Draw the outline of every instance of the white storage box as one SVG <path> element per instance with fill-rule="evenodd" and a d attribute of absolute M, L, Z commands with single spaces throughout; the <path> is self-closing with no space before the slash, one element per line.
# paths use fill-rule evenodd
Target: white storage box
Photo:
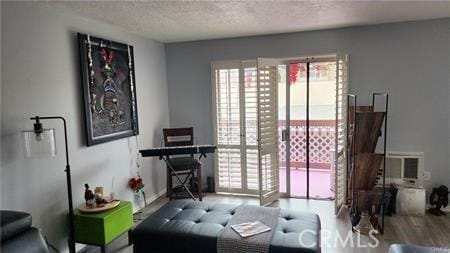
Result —
<path fill-rule="evenodd" d="M 396 204 L 396 213 L 400 215 L 425 215 L 426 205 L 426 199 L 425 189 L 420 187 L 402 186 L 397 185 L 398 190 Z"/>

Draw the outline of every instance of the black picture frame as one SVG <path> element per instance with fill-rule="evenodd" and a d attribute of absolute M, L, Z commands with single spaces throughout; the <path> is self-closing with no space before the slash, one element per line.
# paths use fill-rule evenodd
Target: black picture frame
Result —
<path fill-rule="evenodd" d="M 134 63 L 134 55 L 133 46 L 105 39 L 92 36 L 86 34 L 78 33 L 78 38 L 80 65 L 82 80 L 82 88 L 85 119 L 86 144 L 89 146 L 137 135 L 139 134 L 136 91 Z"/>

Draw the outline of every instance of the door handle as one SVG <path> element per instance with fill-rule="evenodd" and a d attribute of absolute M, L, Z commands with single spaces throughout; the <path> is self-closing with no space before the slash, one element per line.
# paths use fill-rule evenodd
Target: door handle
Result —
<path fill-rule="evenodd" d="M 287 129 L 282 130 L 282 134 L 281 132 L 282 137 L 282 141 L 287 141 L 288 137 L 288 133 Z"/>

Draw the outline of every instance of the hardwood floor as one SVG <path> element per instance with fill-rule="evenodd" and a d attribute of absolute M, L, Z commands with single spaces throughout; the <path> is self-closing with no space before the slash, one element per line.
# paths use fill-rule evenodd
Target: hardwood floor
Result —
<path fill-rule="evenodd" d="M 385 233 L 382 235 L 375 235 L 380 244 L 374 248 L 368 246 L 373 245 L 377 242 L 370 237 L 349 232 L 351 229 L 348 213 L 345 209 L 337 216 L 334 215 L 334 201 L 312 200 L 289 198 L 283 198 L 271 205 L 272 206 L 288 209 L 315 212 L 320 216 L 322 227 L 322 253 L 386 253 L 390 244 L 395 243 L 403 243 L 429 246 L 450 247 L 450 215 L 437 217 L 432 215 L 418 216 L 398 216 L 386 217 L 385 226 Z M 211 194 L 207 194 L 202 201 L 245 204 L 259 204 L 259 199 L 251 197 Z M 133 247 L 127 245 L 127 235 L 125 235 L 112 243 L 108 247 L 108 252 L 131 253 Z M 161 197 L 144 208 L 140 214 L 134 216 L 143 219 L 157 210 L 169 200 L 165 197 Z M 99 249 L 95 247 L 87 247 L 81 252 L 99 252 Z M 348 240 L 345 246 L 340 242 Z M 134 223 L 137 225 L 139 220 Z"/>

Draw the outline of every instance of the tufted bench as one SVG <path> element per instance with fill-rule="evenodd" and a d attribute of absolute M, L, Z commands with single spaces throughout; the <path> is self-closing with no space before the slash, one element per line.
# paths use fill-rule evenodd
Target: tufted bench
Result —
<path fill-rule="evenodd" d="M 132 232 L 132 240 L 134 244 L 134 252 L 138 253 L 149 252 L 216 252 L 217 239 L 220 234 L 229 221 L 238 205 L 207 202 L 196 202 L 188 200 L 175 200 L 168 203 L 149 217 L 140 223 Z M 272 238 L 270 245 L 270 253 L 291 253 L 289 252 L 301 253 L 320 252 L 320 221 L 318 215 L 311 213 L 285 210 L 281 210 L 277 227 Z M 301 242 L 299 239 L 299 234 L 304 231 Z"/>

